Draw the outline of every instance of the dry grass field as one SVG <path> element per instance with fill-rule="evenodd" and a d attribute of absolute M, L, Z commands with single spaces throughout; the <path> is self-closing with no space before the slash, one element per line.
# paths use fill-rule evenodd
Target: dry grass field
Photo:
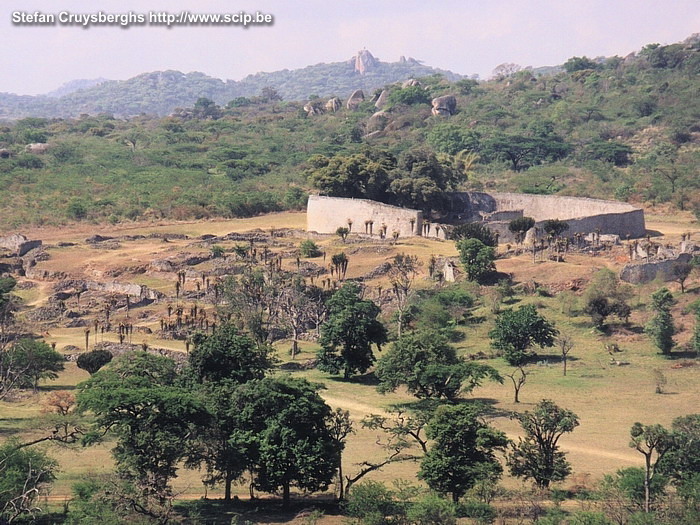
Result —
<path fill-rule="evenodd" d="M 575 281 L 585 284 L 598 268 L 621 269 L 623 248 L 604 256 L 570 255 L 564 263 L 534 262 L 529 254 L 497 260 L 497 269 L 520 283 L 534 282 L 553 291 L 552 296 L 518 295 L 516 305 L 535 303 L 545 317 L 555 322 L 558 329 L 571 335 L 574 343 L 567 377 L 563 376 L 556 348 L 543 352 L 540 362 L 529 366 L 530 374 L 522 391 L 520 404 L 512 403 L 513 391 L 508 379 L 504 384 L 489 383 L 475 390 L 471 398 L 487 403 L 492 424 L 514 438 L 519 434 L 517 425 L 507 416 L 513 411 L 528 410 L 544 397 L 576 412 L 582 425 L 561 440 L 578 480 L 587 479 L 589 484 L 621 467 L 643 465 L 642 456 L 628 447 L 630 426 L 635 422 L 668 424 L 677 416 L 695 412 L 700 395 L 700 361 L 687 359 L 689 366 L 679 367 L 680 360 L 661 358 L 641 329 L 650 315 L 646 307 L 650 293 L 662 285 L 658 282 L 636 287 L 630 327 L 604 335 L 593 329 L 587 316 L 566 316 L 559 294 Z M 336 236 L 307 235 L 304 213 L 283 213 L 242 220 L 158 223 L 111 226 L 81 224 L 71 228 L 23 230 L 28 237 L 42 240 L 50 257 L 38 263 L 37 269 L 63 273 L 67 278 L 137 283 L 174 297 L 175 274 L 151 269 L 151 261 L 184 254 L 210 253 L 211 247 L 197 237 L 254 231 L 267 236 L 273 231 L 280 233 L 272 250 L 285 253 L 284 268 L 295 268 L 294 251 L 301 241 L 310 237 L 325 251 L 328 261 L 333 253 L 345 252 L 350 260 L 347 278 L 362 277 L 398 253 L 417 255 L 422 265 L 416 288 L 435 286 L 426 276 L 429 256 L 456 256 L 453 242 L 421 239 L 399 239 L 397 243 L 351 237 L 344 243 Z M 315 370 L 294 373 L 325 385 L 322 395 L 331 406 L 348 409 L 358 429 L 350 438 L 344 455 L 345 473 L 352 473 L 360 460 L 380 457 L 377 433 L 362 429 L 358 423 L 366 414 L 381 413 L 394 404 L 413 400 L 405 391 L 381 396 L 371 384 L 340 380 Z M 44 383 L 38 394 L 25 393 L 17 400 L 0 403 L 0 439 L 37 435 L 35 423 L 41 416 L 41 400 L 50 390 L 70 389 L 89 376 L 70 362 L 58 380 Z M 52 448 L 50 452 L 60 463 L 61 471 L 51 493 L 57 502 L 69 497 L 71 484 L 90 472 L 104 472 L 112 467 L 109 442 L 89 449 Z M 154 333 L 135 333 L 132 342 L 185 351 L 184 341 L 158 339 L 155 333 L 170 300 L 164 300 L 130 311 L 135 324 Z M 483 288 L 474 315 L 486 317 L 486 322 L 463 327 L 465 338 L 456 345 L 462 355 L 490 351 L 487 333 L 492 325 L 490 290 Z M 695 240 L 700 237 L 697 223 L 692 223 L 689 216 L 650 215 L 647 228 L 663 234 L 663 242 L 676 242 L 682 233 L 693 232 Z M 689 339 L 693 324 L 690 315 L 680 315 L 684 305 L 700 298 L 700 283 L 695 275 L 686 286 L 688 292 L 681 297 L 676 283 L 667 283 L 678 299 L 676 325 L 681 329 L 676 338 L 681 344 Z M 85 346 L 84 327 L 66 328 L 60 323 L 50 326 L 29 326 L 61 350 L 67 345 Z M 22 317 L 46 303 L 56 279 L 36 280 L 17 292 L 24 301 Z M 182 469 L 174 487 L 185 498 L 196 498 L 205 494 L 198 473 Z M 396 463 L 369 477 L 386 482 L 400 478 L 416 482 L 416 463 Z M 613 365 L 603 345 L 613 342 L 619 344 L 626 366 Z M 87 245 L 84 239 L 97 233 L 117 238 L 118 246 Z M 140 238 L 128 241 L 119 237 L 151 234 L 185 234 L 189 238 Z M 660 370 L 668 381 L 663 394 L 655 394 L 654 369 Z M 388 285 L 386 276 L 367 281 L 370 296 Z M 314 357 L 317 346 L 312 343 L 303 343 L 299 361 Z M 280 360 L 289 360 L 287 340 L 276 343 Z M 486 361 L 506 374 L 510 371 L 502 358 Z M 196 272 L 208 271 L 212 263 L 208 261 L 192 268 Z M 516 488 L 521 483 L 506 476 L 503 485 Z M 229 252 L 237 241 L 216 242 Z M 114 332 L 102 335 L 103 340 L 118 341 Z M 237 486 L 240 497 L 247 495 L 247 486 Z M 192 290 L 195 280 L 188 279 L 184 290 Z M 324 266 L 322 256 L 308 261 Z M 113 316 L 123 318 L 126 312 L 117 311 Z M 326 518 L 323 523 L 336 523 L 336 518 Z"/>

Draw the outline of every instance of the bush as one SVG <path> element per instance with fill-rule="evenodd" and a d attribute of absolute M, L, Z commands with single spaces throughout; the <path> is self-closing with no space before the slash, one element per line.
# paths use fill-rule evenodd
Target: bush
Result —
<path fill-rule="evenodd" d="M 456 516 L 455 507 L 452 503 L 441 498 L 437 495 L 431 493 L 409 507 L 407 515 L 409 523 L 417 525 L 456 525 Z"/>
<path fill-rule="evenodd" d="M 67 214 L 70 218 L 78 220 L 84 219 L 87 215 L 88 210 L 87 205 L 83 202 L 77 199 L 70 202 L 67 207 Z"/>
<path fill-rule="evenodd" d="M 373 481 L 367 481 L 357 484 L 351 491 L 345 504 L 345 513 L 350 517 L 359 519 L 363 523 L 370 525 L 383 525 L 392 523 L 391 517 L 397 512 L 397 505 L 393 498 L 393 493 L 381 483 Z"/>
<path fill-rule="evenodd" d="M 467 500 L 459 503 L 456 510 L 459 517 L 470 518 L 475 519 L 478 524 L 488 524 L 494 522 L 497 514 L 495 509 L 489 504 L 478 501 L 471 500 Z"/>
<path fill-rule="evenodd" d="M 303 240 L 300 245 L 300 253 L 302 257 L 307 258 L 312 258 L 321 256 L 321 251 L 314 241 L 310 240 Z"/>
<path fill-rule="evenodd" d="M 112 360 L 113 356 L 108 350 L 95 350 L 79 355 L 77 362 L 77 367 L 86 371 L 91 375 L 98 371 Z"/>

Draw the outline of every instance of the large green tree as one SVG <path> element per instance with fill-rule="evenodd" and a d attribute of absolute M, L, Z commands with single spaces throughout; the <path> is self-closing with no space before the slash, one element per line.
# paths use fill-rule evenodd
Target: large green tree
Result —
<path fill-rule="evenodd" d="M 425 330 L 402 335 L 378 361 L 375 373 L 380 382 L 378 390 L 383 393 L 396 390 L 400 385 L 405 385 L 410 393 L 419 398 L 445 398 L 453 400 L 462 392 L 470 392 L 486 379 L 502 382 L 502 378 L 495 369 L 487 365 L 466 361 L 458 357 L 455 348 L 449 345 L 445 336 L 434 330 Z"/>
<path fill-rule="evenodd" d="M 359 153 L 347 156 L 339 155 L 332 157 L 317 155 L 309 159 L 310 168 L 307 172 L 311 184 L 325 194 L 331 196 L 351 198 L 364 198 L 386 202 L 390 181 L 390 172 L 396 168 L 396 160 L 391 154 L 376 150 L 367 149 Z"/>
<path fill-rule="evenodd" d="M 24 387 L 31 387 L 36 391 L 40 379 L 56 379 L 59 372 L 64 369 L 65 358 L 58 352 L 54 350 L 46 343 L 28 338 L 23 338 L 13 344 L 9 351 L 0 353 L 0 369 L 6 369 L 9 374 L 17 374 L 17 386 Z"/>
<path fill-rule="evenodd" d="M 231 438 L 232 445 L 245 450 L 246 467 L 253 474 L 254 484 L 258 489 L 267 492 L 282 490 L 284 507 L 289 505 L 291 486 L 312 492 L 327 489 L 334 476 L 340 456 L 341 447 L 329 428 L 331 409 L 317 393 L 318 387 L 303 379 L 283 377 L 252 380 L 240 386 L 230 400 L 229 410 L 237 424 Z"/>
<path fill-rule="evenodd" d="M 248 336 L 239 332 L 231 323 L 222 324 L 213 334 L 196 333 L 193 337 L 194 348 L 188 358 L 189 368 L 198 382 L 216 382 L 227 378 L 238 383 L 242 383 L 252 379 L 261 379 L 272 366 L 274 361 L 271 354 L 271 348 L 264 344 L 258 344 Z"/>
<path fill-rule="evenodd" d="M 571 468 L 563 452 L 559 449 L 558 442 L 562 434 L 572 432 L 579 424 L 578 417 L 572 411 L 561 408 L 549 400 L 541 400 L 532 412 L 528 411 L 518 414 L 513 414 L 513 418 L 518 420 L 525 434 L 524 438 L 520 438 L 518 443 L 513 445 L 507 459 L 512 474 L 525 479 L 532 479 L 539 488 L 548 488 L 550 483 L 563 480 L 570 474 Z"/>
<path fill-rule="evenodd" d="M 508 364 L 518 367 L 525 365 L 531 356 L 531 348 L 536 345 L 542 347 L 552 347 L 559 332 L 552 323 L 539 314 L 534 305 L 524 305 L 515 310 L 507 309 L 500 313 L 496 319 L 495 326 L 489 333 L 493 347 L 504 352 L 504 357 Z"/>
<path fill-rule="evenodd" d="M 269 346 L 262 344 L 256 344 L 248 335 L 240 334 L 232 324 L 223 324 L 213 335 L 195 334 L 194 339 L 195 347 L 188 357 L 190 378 L 194 380 L 192 387 L 203 399 L 209 417 L 205 424 L 197 427 L 194 434 L 196 443 L 194 451 L 188 459 L 188 465 L 195 466 L 204 464 L 207 472 L 205 483 L 212 485 L 219 482 L 224 483 L 224 500 L 230 501 L 232 484 L 244 471 L 246 467 L 245 450 L 234 445 L 231 440 L 238 427 L 237 414 L 230 412 L 230 401 L 240 384 L 255 379 L 262 379 L 272 366 L 272 360 Z"/>
<path fill-rule="evenodd" d="M 361 289 L 356 283 L 345 283 L 328 301 L 329 315 L 327 321 L 322 325 L 318 368 L 332 374 L 338 374 L 342 371 L 346 379 L 356 372 L 364 373 L 376 361 L 370 345 L 375 344 L 380 348 L 387 339 L 387 330 L 377 318 L 380 312 L 379 307 L 371 301 L 361 299 Z"/>
<path fill-rule="evenodd" d="M 193 432 L 194 427 L 205 424 L 208 418 L 207 412 L 198 397 L 180 385 L 176 365 L 172 359 L 143 352 L 139 352 L 120 357 L 79 385 L 77 399 L 79 411 L 90 411 L 95 417 L 94 430 L 86 437 L 89 444 L 108 432 L 116 438 L 116 444 L 112 451 L 120 474 L 135 483 L 139 490 L 142 506 L 155 514 L 165 513 L 172 496 L 170 481 L 175 475 L 179 462 L 186 457 L 190 443 L 182 439 Z"/>
<path fill-rule="evenodd" d="M 451 493 L 454 503 L 479 481 L 487 479 L 498 479 L 503 471 L 501 465 L 495 456 L 495 452 L 506 447 L 508 440 L 503 432 L 494 429 L 482 421 L 483 409 L 476 405 L 440 406 L 428 425 L 425 433 L 434 443 L 421 462 L 419 476 L 433 489 L 441 493 Z"/>
<path fill-rule="evenodd" d="M 691 414 L 679 417 L 673 420 L 671 428 L 672 438 L 672 444 L 669 450 L 659 462 L 659 469 L 661 473 L 671 478 L 674 484 L 679 488 L 679 492 L 687 497 L 692 496 L 696 504 L 700 503 L 700 495 L 691 488 L 700 486 L 700 414 Z"/>

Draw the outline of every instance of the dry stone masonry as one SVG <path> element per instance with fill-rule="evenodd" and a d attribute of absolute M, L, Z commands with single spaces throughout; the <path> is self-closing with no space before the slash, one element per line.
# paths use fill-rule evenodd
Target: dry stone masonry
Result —
<path fill-rule="evenodd" d="M 541 231 L 546 220 L 557 219 L 565 221 L 570 225 L 566 235 L 590 233 L 616 235 L 624 239 L 645 236 L 645 224 L 643 210 L 622 202 L 575 197 L 502 193 L 462 192 L 449 194 L 451 203 L 448 210 L 444 210 L 443 221 L 451 225 L 469 222 L 482 222 L 499 235 L 502 242 L 513 241 L 513 234 L 507 229 L 510 221 L 523 216 L 532 217 L 535 221 L 534 233 Z M 393 231 L 397 231 L 401 237 L 412 236 L 422 236 L 444 238 L 447 225 L 425 221 L 421 211 L 392 206 L 369 200 L 316 196 L 310 196 L 307 209 L 307 230 L 322 233 L 334 233 L 338 227 L 350 227 L 352 233 L 380 234 L 380 230 L 385 230 L 386 235 L 391 236 Z"/>

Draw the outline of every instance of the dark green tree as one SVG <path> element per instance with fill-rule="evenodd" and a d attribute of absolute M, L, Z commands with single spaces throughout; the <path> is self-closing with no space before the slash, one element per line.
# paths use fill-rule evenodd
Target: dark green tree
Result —
<path fill-rule="evenodd" d="M 47 344 L 43 342 L 26 338 L 20 340 L 13 344 L 9 351 L 0 356 L 0 360 L 8 362 L 8 366 L 22 373 L 17 384 L 23 387 L 32 387 L 36 392 L 39 379 L 58 379 L 58 373 L 64 369 L 65 358 Z"/>
<path fill-rule="evenodd" d="M 553 237 L 558 237 L 567 230 L 569 229 L 568 222 L 557 219 L 551 219 L 544 222 L 543 227 L 544 231 L 549 235 Z"/>
<path fill-rule="evenodd" d="M 523 305 L 516 310 L 508 309 L 500 313 L 496 319 L 495 327 L 488 333 L 493 347 L 504 352 L 504 359 L 512 366 L 523 367 L 531 356 L 530 348 L 535 345 L 542 347 L 552 347 L 559 332 L 552 323 L 548 321 L 538 313 L 534 305 Z"/>
<path fill-rule="evenodd" d="M 511 233 L 515 234 L 517 243 L 521 243 L 524 239 L 526 232 L 535 226 L 535 220 L 531 217 L 520 217 L 510 221 L 508 228 Z"/>
<path fill-rule="evenodd" d="M 607 318 L 613 314 L 626 323 L 632 310 L 627 303 L 632 291 L 630 287 L 621 283 L 618 275 L 609 269 L 605 268 L 597 272 L 586 289 L 583 298 L 584 312 L 590 315 L 595 326 L 599 329 L 604 329 Z"/>
<path fill-rule="evenodd" d="M 218 327 L 215 333 L 211 334 L 196 333 L 192 338 L 194 347 L 188 358 L 189 367 L 197 382 L 217 382 L 225 379 L 229 379 L 237 383 L 243 383 L 252 379 L 261 379 L 273 365 L 272 349 L 268 346 L 263 344 L 256 344 L 249 336 L 242 334 L 229 322 Z"/>
<path fill-rule="evenodd" d="M 84 370 L 92 375 L 98 371 L 112 360 L 113 356 L 112 353 L 106 350 L 94 350 L 79 355 L 76 363 L 79 368 Z"/>
<path fill-rule="evenodd" d="M 464 239 L 477 239 L 486 245 L 492 247 L 496 247 L 498 238 L 496 234 L 484 224 L 477 222 L 470 222 L 455 226 L 449 233 L 449 239 L 457 241 Z"/>
<path fill-rule="evenodd" d="M 455 503 L 480 480 L 499 478 L 502 472 L 501 465 L 495 456 L 495 452 L 504 448 L 509 441 L 503 432 L 494 429 L 482 421 L 483 409 L 476 405 L 440 406 L 426 428 L 427 436 L 435 442 L 421 462 L 419 476 L 433 489 L 441 493 L 450 493 Z"/>
<path fill-rule="evenodd" d="M 571 149 L 570 145 L 564 142 L 562 138 L 552 132 L 547 134 L 509 135 L 499 133 L 483 141 L 481 155 L 487 159 L 500 159 L 510 162 L 513 171 L 519 171 L 533 165 L 559 160 L 567 156 Z"/>
<path fill-rule="evenodd" d="M 440 210 L 444 209 L 447 199 L 445 192 L 453 189 L 459 178 L 458 172 L 448 163 L 444 163 L 432 152 L 425 150 L 418 149 L 407 151 L 400 157 L 397 168 L 391 175 L 390 191 L 392 195 L 390 204 L 421 210 L 430 215 L 433 210 Z"/>
<path fill-rule="evenodd" d="M 655 312 L 656 315 L 649 321 L 645 327 L 645 331 L 652 339 L 655 345 L 662 353 L 666 355 L 670 354 L 675 345 L 673 338 L 675 332 L 675 328 L 671 311 L 671 306 L 676 302 L 668 288 L 661 288 L 651 295 L 652 302 L 651 307 Z"/>
<path fill-rule="evenodd" d="M 434 330 L 426 330 L 405 334 L 392 345 L 391 349 L 379 359 L 375 373 L 380 382 L 378 389 L 382 393 L 394 391 L 401 385 L 405 385 L 410 393 L 419 398 L 446 398 L 453 401 L 461 392 L 470 392 L 481 384 L 484 379 L 488 379 L 502 382 L 502 378 L 495 369 L 487 365 L 464 361 L 458 357 L 455 349 L 447 341 L 444 335 Z"/>
<path fill-rule="evenodd" d="M 563 65 L 563 66 L 567 73 L 572 73 L 576 71 L 584 70 L 588 69 L 595 70 L 603 68 L 600 64 L 584 56 L 580 57 L 574 56 L 567 60 Z"/>
<path fill-rule="evenodd" d="M 457 248 L 460 253 L 460 259 L 463 264 L 469 280 L 476 281 L 482 281 L 491 276 L 496 271 L 495 264 L 495 252 L 494 248 L 485 244 L 481 240 L 474 238 L 458 240 L 457 244 Z"/>
<path fill-rule="evenodd" d="M 700 480 L 700 414 L 691 414 L 684 416 L 678 417 L 673 420 L 671 428 L 672 445 L 658 463 L 659 472 L 670 478 L 675 485 L 679 488 L 679 492 L 684 493 L 683 488 L 692 487 Z M 688 494 L 693 491 L 684 491 Z"/>
<path fill-rule="evenodd" d="M 284 377 L 253 380 L 241 385 L 230 400 L 229 411 L 238 422 L 230 440 L 233 446 L 245 450 L 246 467 L 253 475 L 255 487 L 265 492 L 275 492 L 281 488 L 283 495 L 283 506 L 288 506 L 290 499 L 290 487 L 295 486 L 306 491 L 326 490 L 334 477 L 340 456 L 340 447 L 329 428 L 331 409 L 317 393 L 318 387 L 303 379 Z"/>
<path fill-rule="evenodd" d="M 518 444 L 513 444 L 507 460 L 511 473 L 515 476 L 533 480 L 539 488 L 548 488 L 551 482 L 563 481 L 570 473 L 571 468 L 563 452 L 559 451 L 558 442 L 562 434 L 572 432 L 579 424 L 578 417 L 572 411 L 560 408 L 550 400 L 541 400 L 533 412 L 526 411 L 520 414 L 513 414 L 512 418 L 517 419 L 525 433 L 525 438 L 520 438 Z"/>
<path fill-rule="evenodd" d="M 86 443 L 92 443 L 109 431 L 117 440 L 112 452 L 117 464 L 117 471 L 126 479 L 133 481 L 139 492 L 139 504 L 146 514 L 161 516 L 169 514 L 172 496 L 170 481 L 175 475 L 179 462 L 186 457 L 190 443 L 183 441 L 183 437 L 191 434 L 195 427 L 204 425 L 208 419 L 207 412 L 198 397 L 178 384 L 178 375 L 175 363 L 172 359 L 143 352 L 137 352 L 114 360 L 110 367 L 100 370 L 89 379 L 78 385 L 78 408 L 81 412 L 90 411 L 95 417 L 94 429 L 86 438 Z"/>
<path fill-rule="evenodd" d="M 328 300 L 329 318 L 321 327 L 319 361 L 318 368 L 332 374 L 339 374 L 342 370 L 345 378 L 357 372 L 363 373 L 376 361 L 370 345 L 376 344 L 379 349 L 387 339 L 387 330 L 377 318 L 380 312 L 379 307 L 369 300 L 362 300 L 360 287 L 354 283 L 346 283 Z"/>
<path fill-rule="evenodd" d="M 330 158 L 320 155 L 313 156 L 309 160 L 310 167 L 307 172 L 311 184 L 324 194 L 337 197 L 364 198 L 386 202 L 390 179 L 390 172 L 396 168 L 396 159 L 388 153 L 376 150 L 364 150 L 363 152 L 348 156 L 338 155 Z"/>
<path fill-rule="evenodd" d="M 524 367 L 532 355 L 530 349 L 534 344 L 542 347 L 552 347 L 559 332 L 554 326 L 537 312 L 534 305 L 524 305 L 515 310 L 509 309 L 500 313 L 496 319 L 495 327 L 488 333 L 493 347 L 503 352 L 504 359 L 517 369 L 511 374 L 506 375 L 511 379 L 514 389 L 514 402 L 519 404 L 519 393 L 527 378 L 527 374 Z"/>
<path fill-rule="evenodd" d="M 404 88 L 395 89 L 390 92 L 387 101 L 391 106 L 401 104 L 405 105 L 428 104 L 430 103 L 430 96 L 428 91 L 424 87 L 416 85 L 417 86 L 408 86 Z"/>

